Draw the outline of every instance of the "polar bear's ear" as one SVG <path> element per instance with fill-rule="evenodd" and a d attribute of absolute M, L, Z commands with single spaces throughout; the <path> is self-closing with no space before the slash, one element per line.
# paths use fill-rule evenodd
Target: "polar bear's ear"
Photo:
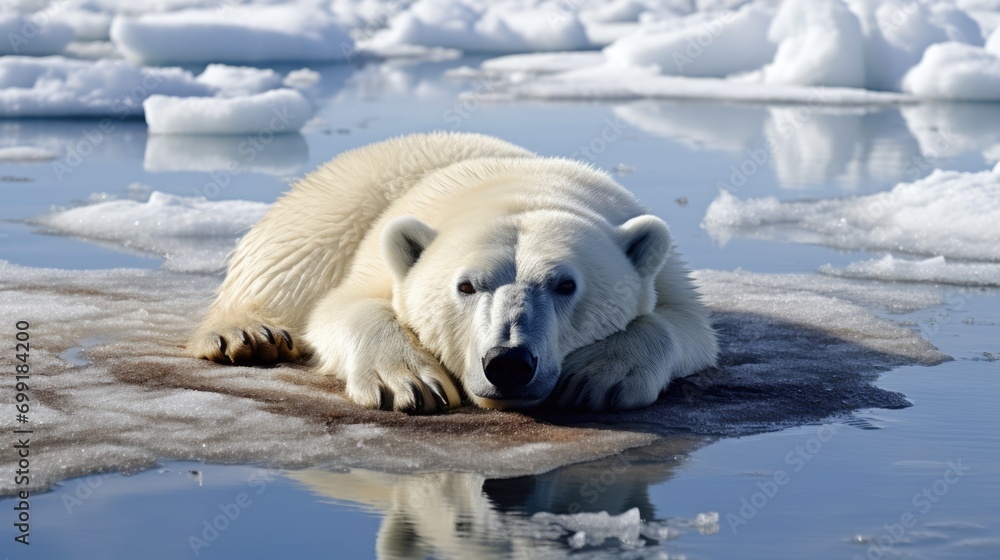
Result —
<path fill-rule="evenodd" d="M 383 229 L 381 241 L 383 256 L 391 271 L 398 280 L 404 277 L 419 258 L 426 247 L 435 239 L 437 232 L 425 223 L 411 216 L 402 216 L 390 220 Z"/>
<path fill-rule="evenodd" d="M 626 255 L 642 276 L 647 277 L 656 275 L 664 264 L 671 247 L 671 239 L 667 225 L 660 219 L 651 215 L 642 215 L 631 219 L 618 228 L 618 236 Z"/>

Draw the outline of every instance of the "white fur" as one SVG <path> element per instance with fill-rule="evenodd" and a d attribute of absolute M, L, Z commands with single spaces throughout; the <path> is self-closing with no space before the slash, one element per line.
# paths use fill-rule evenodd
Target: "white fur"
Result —
<path fill-rule="evenodd" d="M 652 403 L 672 379 L 713 365 L 718 347 L 707 316 L 673 248 L 667 227 L 607 175 L 573 161 L 538 157 L 511 144 L 480 135 L 441 133 L 403 137 L 345 153 L 300 181 L 238 245 L 216 302 L 191 342 L 194 355 L 229 363 L 274 362 L 308 356 L 317 371 L 344 377 L 350 399 L 369 407 L 430 411 L 460 404 L 460 388 L 480 406 L 507 408 L 536 405 L 551 396 L 560 406 L 593 409 L 632 408 Z M 515 391 L 501 392 L 485 375 L 483 358 L 492 347 L 526 347 L 538 362 L 532 381 Z M 554 286 L 570 278 L 577 284 L 573 295 L 558 294 Z M 456 287 L 467 280 L 475 286 L 475 294 L 462 294 Z"/>

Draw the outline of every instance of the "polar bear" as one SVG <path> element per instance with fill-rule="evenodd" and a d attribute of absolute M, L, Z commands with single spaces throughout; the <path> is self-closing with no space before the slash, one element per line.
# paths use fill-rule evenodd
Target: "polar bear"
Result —
<path fill-rule="evenodd" d="M 549 403 L 559 407 L 594 411 L 636 408 L 651 404 L 673 379 L 714 365 L 718 346 L 707 313 L 674 250 L 667 226 L 608 175 L 576 161 L 542 157 L 499 139 L 476 134 L 438 133 L 401 137 L 346 152 L 303 178 L 250 230 L 230 256 L 227 275 L 210 310 L 188 345 L 193 355 L 225 364 L 252 365 L 305 359 L 318 373 L 339 375 L 345 382 L 347 396 L 362 406 L 407 412 L 435 412 L 462 404 L 463 395 L 480 407 L 514 409 Z"/>

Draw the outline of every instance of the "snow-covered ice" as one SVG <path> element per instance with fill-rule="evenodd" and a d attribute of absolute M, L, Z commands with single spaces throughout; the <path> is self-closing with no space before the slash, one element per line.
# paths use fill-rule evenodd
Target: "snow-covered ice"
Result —
<path fill-rule="evenodd" d="M 882 258 L 851 263 L 844 268 L 837 268 L 828 264 L 820 267 L 819 272 L 828 275 L 855 278 L 894 281 L 938 283 L 971 286 L 1000 286 L 1000 263 L 964 262 L 951 262 L 940 256 L 917 261 L 897 258 L 887 255 Z"/>
<path fill-rule="evenodd" d="M 604 48 L 599 58 L 590 58 L 588 68 L 577 66 L 554 74 L 549 54 L 526 55 L 517 63 L 530 79 L 520 74 L 506 84 L 498 96 L 552 99 L 658 97 L 839 104 L 912 102 L 916 99 L 999 101 L 1000 36 L 984 45 L 984 33 L 977 20 L 957 6 L 945 1 L 911 2 L 903 0 L 787 0 L 781 3 L 767 2 L 750 3 L 731 9 L 697 11 L 690 13 L 667 10 L 646 12 Z M 481 69 L 487 73 L 493 63 L 486 60 Z M 825 92 L 823 96 L 810 95 L 810 90 Z"/>
<path fill-rule="evenodd" d="M 407 9 L 391 19 L 387 28 L 376 33 L 370 43 L 375 48 L 388 45 L 411 45 L 457 49 L 467 52 L 507 53 L 545 51 L 560 51 L 584 49 L 593 47 L 577 14 L 562 8 L 555 2 L 540 6 L 517 2 L 471 2 L 459 0 L 417 0 Z"/>
<path fill-rule="evenodd" d="M 251 95 L 203 98 L 193 97 L 174 97 L 159 95 L 150 96 L 142 103 L 150 134 L 257 134 L 271 138 L 276 134 L 298 132 L 313 115 L 312 105 L 301 93 L 294 89 L 282 88 Z"/>
<path fill-rule="evenodd" d="M 922 60 L 905 75 L 903 82 L 904 89 L 920 97 L 930 99 L 981 101 L 1000 101 L 1000 55 L 989 52 L 983 49 L 959 43 L 948 43 L 932 44 L 925 52 Z"/>
<path fill-rule="evenodd" d="M 37 17 L 32 14 L 23 15 L 13 11 L 7 11 L 0 5 L 0 51 L 0 55 L 40 56 L 58 54 L 74 39 L 74 32 L 73 28 L 60 21 L 55 21 L 49 17 Z"/>
<path fill-rule="evenodd" d="M 716 241 L 724 244 L 735 235 L 793 242 L 821 244 L 842 249 L 880 250 L 922 255 L 974 260 L 999 261 L 1000 255 L 1000 165 L 993 170 L 980 172 L 935 171 L 925 178 L 911 183 L 900 183 L 890 190 L 870 195 L 830 199 L 783 202 L 773 197 L 759 199 L 741 200 L 728 191 L 722 191 L 707 209 L 702 225 Z"/>
<path fill-rule="evenodd" d="M 34 218 L 30 221 L 50 232 L 103 241 L 124 249 L 165 259 L 163 267 L 169 270 L 192 272 L 215 272 L 222 269 L 225 256 L 234 248 L 238 236 L 260 219 L 268 209 L 268 204 L 246 201 L 215 201 L 171 195 L 154 190 L 147 201 L 125 200 L 108 200 L 89 205 L 58 211 Z"/>
<path fill-rule="evenodd" d="M 273 69 L 263 68 L 231 66 L 222 64 L 210 64 L 195 78 L 198 82 L 206 85 L 223 97 L 255 94 L 278 88 L 282 85 L 283 77 Z"/>
<path fill-rule="evenodd" d="M 608 66 L 623 68 L 655 67 L 660 74 L 685 76 L 722 78 L 734 74 L 756 70 L 773 59 L 776 45 L 767 39 L 772 17 L 768 10 L 757 5 L 749 4 L 733 12 L 705 12 L 693 14 L 684 18 L 671 18 L 647 25 L 613 43 L 603 50 Z"/>
<path fill-rule="evenodd" d="M 209 9 L 193 9 L 162 13 L 151 13 L 138 16 L 118 15 L 112 24 L 110 34 L 112 40 L 121 52 L 131 60 L 145 64 L 192 64 L 210 62 L 253 63 L 306 60 L 321 61 L 343 61 L 354 53 L 354 41 L 329 12 L 300 5 L 293 8 L 282 6 L 249 6 L 225 4 Z"/>
<path fill-rule="evenodd" d="M 211 88 L 197 81 L 191 72 L 177 68 L 144 68 L 119 60 L 82 61 L 57 56 L 40 58 L 12 56 L 0 58 L 0 117 L 112 116 L 121 119 L 142 116 L 142 102 L 152 93 L 180 96 L 201 96 L 212 94 Z"/>

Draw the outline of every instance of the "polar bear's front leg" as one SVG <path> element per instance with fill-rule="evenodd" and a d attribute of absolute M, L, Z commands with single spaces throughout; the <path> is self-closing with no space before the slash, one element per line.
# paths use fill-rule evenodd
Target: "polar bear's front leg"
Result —
<path fill-rule="evenodd" d="M 347 397 L 362 406 L 407 412 L 434 412 L 461 405 L 461 395 L 452 378 L 435 357 L 421 347 L 415 335 L 399 323 L 388 300 L 377 298 L 354 298 L 341 294 L 332 294 L 321 302 L 310 318 L 305 337 L 308 344 L 314 351 L 314 364 L 320 373 L 338 375 L 346 381 Z"/>
<path fill-rule="evenodd" d="M 670 324 L 657 314 L 645 314 L 634 319 L 625 330 L 572 352 L 564 361 L 559 382 L 551 398 L 561 408 L 597 411 L 632 409 L 646 406 L 654 402 L 673 377 L 675 370 L 675 341 Z"/>

